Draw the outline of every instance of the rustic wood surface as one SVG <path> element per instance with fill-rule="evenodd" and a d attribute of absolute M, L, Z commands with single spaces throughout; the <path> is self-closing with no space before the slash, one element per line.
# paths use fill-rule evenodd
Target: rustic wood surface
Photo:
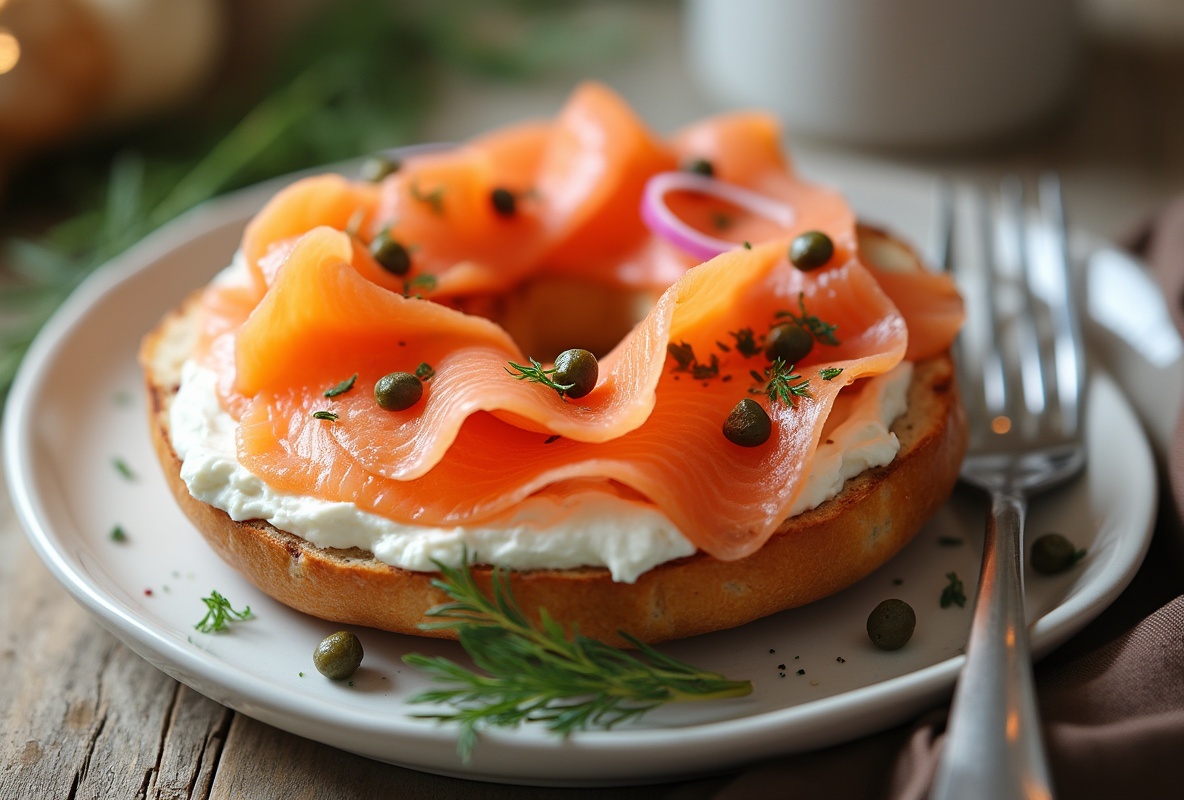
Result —
<path fill-rule="evenodd" d="M 25 540 L 5 494 L 0 499 L 0 737 L 0 798 L 297 798 L 392 796 L 406 798 L 665 797 L 710 798 L 729 778 L 627 789 L 562 791 L 482 784 L 424 774 L 371 761 L 275 729 L 214 703 L 156 670 L 109 635 L 53 580 Z M 1066 118 L 1018 145 L 985 154 L 893 157 L 900 162 L 962 176 L 988 177 L 1012 170 L 1051 166 L 1062 171 L 1070 213 L 1079 225 L 1107 236 L 1120 235 L 1184 187 L 1184 20 L 1171 4 L 1147 0 L 1133 5 L 1139 13 L 1119 13 L 1117 3 L 1093 0 L 1094 28 L 1083 66 L 1083 81 L 1078 103 Z M 651 76 L 678 75 L 677 8 L 667 8 L 644 17 L 654 29 L 652 63 L 626 67 Z M 439 125 L 446 129 L 450 111 L 445 103 Z"/>

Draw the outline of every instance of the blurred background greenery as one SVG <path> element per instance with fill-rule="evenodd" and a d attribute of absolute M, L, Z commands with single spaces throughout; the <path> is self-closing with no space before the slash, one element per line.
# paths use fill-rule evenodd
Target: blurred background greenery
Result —
<path fill-rule="evenodd" d="M 166 21 L 159 0 L 143 0 L 141 32 L 183 26 L 187 75 L 173 80 L 171 90 L 140 89 L 149 102 L 122 102 L 118 116 L 78 88 L 77 110 L 54 108 L 39 131 L 35 126 L 38 97 L 65 98 L 68 90 L 40 85 L 35 70 L 62 79 L 63 65 L 75 64 L 76 84 L 89 80 L 98 67 L 87 65 L 86 27 L 95 13 L 87 0 L 0 0 L 0 266 L 0 391 L 7 387 L 36 331 L 86 275 L 177 215 L 216 195 L 278 175 L 418 140 L 443 78 L 459 71 L 498 81 L 523 81 L 611 57 L 637 44 L 622 26 L 576 13 L 593 0 L 452 0 L 448 2 L 372 0 L 184 0 L 188 17 Z M 139 40 L 113 46 L 152 49 L 125 84 L 143 84 L 145 69 L 165 72 L 169 42 L 154 42 Z M 117 104 L 117 74 L 106 82 L 109 103 Z M 23 121 L 24 131 L 2 119 Z M 119 23 L 134 31 L 136 21 Z"/>

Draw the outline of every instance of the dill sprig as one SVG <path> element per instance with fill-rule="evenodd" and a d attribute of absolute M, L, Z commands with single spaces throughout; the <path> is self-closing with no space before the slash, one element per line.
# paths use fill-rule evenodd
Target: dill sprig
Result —
<path fill-rule="evenodd" d="M 834 335 L 838 325 L 829 323 L 808 312 L 804 300 L 804 292 L 799 292 L 799 303 L 800 315 L 784 310 L 776 312 L 776 317 L 789 319 L 812 334 L 817 342 L 835 347 L 841 343 Z"/>
<path fill-rule="evenodd" d="M 506 371 L 516 379 L 539 383 L 555 390 L 561 398 L 566 399 L 565 393 L 576 385 L 574 384 L 561 384 L 556 382 L 549 377 L 557 372 L 557 368 L 546 369 L 532 357 L 528 357 L 532 365 L 526 366 L 512 361 L 508 362 L 509 366 Z M 514 374 L 515 369 L 519 374 Z"/>
<path fill-rule="evenodd" d="M 820 377 L 825 381 L 830 381 L 832 380 L 843 372 L 843 368 L 827 367 L 820 370 Z"/>
<path fill-rule="evenodd" d="M 732 698 L 751 694 L 750 681 L 735 681 L 670 658 L 623 632 L 619 634 L 638 650 L 635 655 L 582 635 L 575 628 L 569 633 L 543 609 L 539 609 L 540 623 L 529 621 L 512 594 L 508 572 L 494 568 L 491 597 L 480 590 L 465 557 L 464 566 L 454 568 L 436 564 L 443 578 L 431 582 L 453 600 L 430 610 L 426 614 L 444 621 L 422 625 L 426 629 L 454 629 L 462 646 L 484 675 L 443 658 L 411 654 L 404 656 L 404 662 L 431 675 L 437 681 L 450 686 L 419 693 L 408 702 L 450 705 L 452 710 L 415 715 L 461 725 L 458 753 L 467 763 L 482 727 L 514 727 L 527 722 L 542 722 L 550 731 L 563 736 L 592 727 L 610 728 L 672 701 Z"/>
<path fill-rule="evenodd" d="M 766 394 L 771 402 L 781 402 L 787 405 L 796 407 L 798 398 L 807 398 L 812 396 L 809 387 L 809 379 L 799 380 L 803 376 L 793 372 L 794 365 L 786 365 L 782 359 L 776 357 L 763 374 L 753 370 L 749 373 L 761 386 L 750 389 L 752 394 Z"/>
<path fill-rule="evenodd" d="M 231 621 L 248 619 L 251 615 L 251 609 L 246 605 L 242 611 L 235 610 L 227 599 L 216 590 L 212 590 L 210 596 L 202 598 L 202 602 L 207 606 L 207 612 L 200 622 L 193 627 L 200 632 L 211 633 L 224 630 Z"/>

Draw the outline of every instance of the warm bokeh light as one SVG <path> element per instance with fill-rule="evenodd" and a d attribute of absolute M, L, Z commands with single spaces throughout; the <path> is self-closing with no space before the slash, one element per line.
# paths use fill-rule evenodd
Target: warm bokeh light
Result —
<path fill-rule="evenodd" d="M 16 65 L 20 58 L 20 46 L 18 41 L 12 33 L 6 29 L 0 28 L 0 75 L 4 74 L 12 70 Z M 5 0 L 0 0 L 0 7 L 4 4 Z"/>
<path fill-rule="evenodd" d="M 1011 430 L 1011 420 L 1005 416 L 996 416 L 990 423 L 992 431 L 997 434 L 1005 434 Z"/>

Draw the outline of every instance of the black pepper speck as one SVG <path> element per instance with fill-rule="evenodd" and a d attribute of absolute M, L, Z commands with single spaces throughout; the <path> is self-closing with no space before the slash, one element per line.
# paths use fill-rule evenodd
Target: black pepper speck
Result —
<path fill-rule="evenodd" d="M 805 674 L 805 670 L 803 669 L 799 669 L 796 674 L 800 676 Z"/>

